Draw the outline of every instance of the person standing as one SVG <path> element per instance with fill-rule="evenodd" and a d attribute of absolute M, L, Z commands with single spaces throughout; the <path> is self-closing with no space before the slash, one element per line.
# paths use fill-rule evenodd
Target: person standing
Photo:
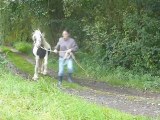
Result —
<path fill-rule="evenodd" d="M 78 48 L 77 44 L 74 39 L 70 37 L 70 32 L 68 30 L 64 30 L 62 34 L 62 36 L 63 37 L 59 38 L 59 40 L 56 46 L 55 45 L 55 49 L 54 51 L 57 55 L 59 52 L 59 67 L 58 78 L 58 82 L 57 86 L 60 87 L 62 84 L 62 82 L 64 74 L 64 69 L 65 65 L 67 65 L 68 75 L 68 80 L 69 82 L 73 82 L 72 78 L 73 68 L 73 60 L 71 55 L 70 55 L 72 51 L 72 53 L 76 52 Z"/>

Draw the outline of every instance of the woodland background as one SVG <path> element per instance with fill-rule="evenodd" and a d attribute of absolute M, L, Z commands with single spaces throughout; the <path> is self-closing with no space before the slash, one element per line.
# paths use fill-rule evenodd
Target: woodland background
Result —
<path fill-rule="evenodd" d="M 80 50 L 83 54 L 79 55 L 85 59 L 89 59 L 91 63 L 95 63 L 99 66 L 96 69 L 93 65 L 93 69 L 106 70 L 104 69 L 111 70 L 118 68 L 121 68 L 132 71 L 136 74 L 148 74 L 156 76 L 160 75 L 160 0 L 0 0 L 0 34 L 1 44 L 8 45 L 13 45 L 17 42 L 23 42 L 32 43 L 31 34 L 34 30 L 38 28 L 45 32 L 47 40 L 53 46 L 55 45 L 61 35 L 62 30 L 65 28 L 71 29 L 72 37 L 76 39 L 80 48 Z"/>

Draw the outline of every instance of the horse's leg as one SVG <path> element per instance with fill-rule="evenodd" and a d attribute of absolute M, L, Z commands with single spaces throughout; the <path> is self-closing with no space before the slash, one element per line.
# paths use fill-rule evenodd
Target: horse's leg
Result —
<path fill-rule="evenodd" d="M 42 73 L 41 72 L 42 60 L 43 59 L 39 59 L 39 62 L 38 73 Z"/>
<path fill-rule="evenodd" d="M 38 73 L 41 73 L 41 66 L 42 62 L 41 64 L 41 59 L 39 59 L 39 64 L 38 69 Z"/>
<path fill-rule="evenodd" d="M 43 75 L 46 75 L 47 74 L 47 70 L 48 60 L 48 52 L 44 58 L 44 65 L 43 63 L 44 68 Z"/>
<path fill-rule="evenodd" d="M 41 68 L 41 72 L 43 75 L 44 67 L 44 59 L 42 59 Z"/>
<path fill-rule="evenodd" d="M 39 60 L 40 60 L 38 56 L 35 57 L 36 60 L 35 71 L 34 75 L 33 80 L 37 80 L 38 78 L 38 72 L 39 64 Z"/>

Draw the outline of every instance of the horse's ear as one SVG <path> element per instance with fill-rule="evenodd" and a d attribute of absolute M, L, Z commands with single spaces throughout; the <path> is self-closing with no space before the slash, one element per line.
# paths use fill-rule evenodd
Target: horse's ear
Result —
<path fill-rule="evenodd" d="M 32 34 L 32 39 L 34 43 L 35 41 L 35 37 L 33 32 Z"/>

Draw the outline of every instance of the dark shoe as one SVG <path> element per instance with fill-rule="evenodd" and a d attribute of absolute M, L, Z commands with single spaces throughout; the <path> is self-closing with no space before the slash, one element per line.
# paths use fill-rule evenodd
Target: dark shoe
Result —
<path fill-rule="evenodd" d="M 59 89 L 62 85 L 62 81 L 63 77 L 61 76 L 59 76 L 58 83 L 57 82 L 57 86 Z"/>
<path fill-rule="evenodd" d="M 68 75 L 68 82 L 73 83 L 72 74 L 70 72 Z"/>
<path fill-rule="evenodd" d="M 59 82 L 58 80 L 57 87 L 60 88 L 62 87 L 62 82 Z"/>

